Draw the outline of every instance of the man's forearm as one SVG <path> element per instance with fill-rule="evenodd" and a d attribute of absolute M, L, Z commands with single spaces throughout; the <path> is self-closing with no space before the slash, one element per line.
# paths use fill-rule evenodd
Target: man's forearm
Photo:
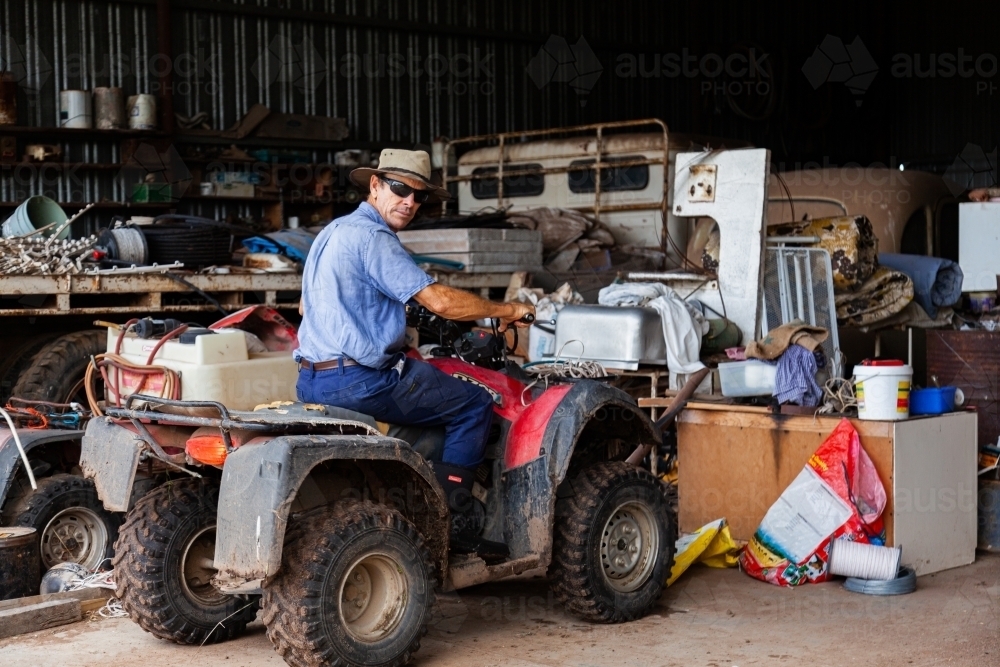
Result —
<path fill-rule="evenodd" d="M 452 288 L 435 283 L 422 290 L 414 297 L 417 302 L 436 314 L 447 319 L 458 321 L 470 321 L 485 318 L 511 318 L 516 315 L 515 308 L 510 304 L 493 302 L 461 289 Z"/>

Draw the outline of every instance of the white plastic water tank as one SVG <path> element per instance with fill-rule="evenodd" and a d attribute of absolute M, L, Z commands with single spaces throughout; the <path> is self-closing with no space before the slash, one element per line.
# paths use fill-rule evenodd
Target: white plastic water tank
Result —
<path fill-rule="evenodd" d="M 150 365 L 167 367 L 177 372 L 181 380 L 181 400 L 205 400 L 216 401 L 233 410 L 251 410 L 257 405 L 278 400 L 296 400 L 297 367 L 289 351 L 258 353 L 248 353 L 244 334 L 240 330 L 196 336 L 192 343 L 182 343 L 175 339 L 168 340 L 158 351 Z M 159 341 L 155 339 L 143 339 L 126 334 L 119 354 L 132 364 L 145 365 L 149 356 Z M 122 393 L 126 395 L 138 385 L 139 375 L 126 375 L 123 381 Z M 141 393 L 157 394 L 163 383 L 159 380 L 148 380 Z M 113 353 L 119 332 L 109 328 L 108 351 Z"/>

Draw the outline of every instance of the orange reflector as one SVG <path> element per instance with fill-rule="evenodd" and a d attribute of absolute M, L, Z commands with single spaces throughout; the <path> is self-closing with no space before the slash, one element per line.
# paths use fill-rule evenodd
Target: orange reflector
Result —
<path fill-rule="evenodd" d="M 193 459 L 203 464 L 215 466 L 222 466 L 227 457 L 227 453 L 225 443 L 221 435 L 205 435 L 195 436 L 187 440 L 185 448 L 188 455 Z"/>

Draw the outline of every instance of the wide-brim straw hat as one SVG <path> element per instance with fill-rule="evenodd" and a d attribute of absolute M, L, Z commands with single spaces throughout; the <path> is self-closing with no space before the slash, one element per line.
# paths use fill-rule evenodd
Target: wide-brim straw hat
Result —
<path fill-rule="evenodd" d="M 425 151 L 412 151 L 397 149 L 383 149 L 380 154 L 378 168 L 363 167 L 354 169 L 350 174 L 350 180 L 365 192 L 369 189 L 371 175 L 400 176 L 415 180 L 423 184 L 426 190 L 431 191 L 431 201 L 451 199 L 448 190 L 431 183 L 431 164 L 429 154 Z"/>

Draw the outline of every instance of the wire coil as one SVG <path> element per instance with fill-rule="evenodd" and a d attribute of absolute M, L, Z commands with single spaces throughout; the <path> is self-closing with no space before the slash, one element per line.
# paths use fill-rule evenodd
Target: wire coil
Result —
<path fill-rule="evenodd" d="M 130 227 L 121 227 L 108 230 L 101 234 L 98 244 L 107 248 L 112 259 L 140 266 L 148 264 L 149 252 L 145 237 L 140 230 Z"/>

